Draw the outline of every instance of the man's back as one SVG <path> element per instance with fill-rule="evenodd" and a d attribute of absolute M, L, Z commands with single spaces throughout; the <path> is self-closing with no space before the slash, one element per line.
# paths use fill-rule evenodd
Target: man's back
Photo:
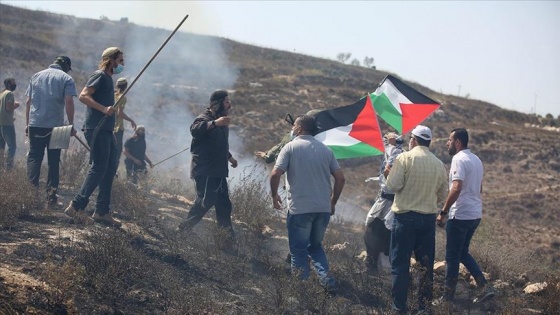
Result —
<path fill-rule="evenodd" d="M 453 156 L 452 162 L 449 175 L 449 180 L 450 184 L 455 180 L 462 180 L 462 187 L 461 192 L 457 200 L 451 207 L 449 217 L 464 220 L 470 220 L 482 218 L 482 206 L 481 191 L 483 175 L 483 166 L 480 159 L 468 149 L 463 149 Z"/>
<path fill-rule="evenodd" d="M 64 125 L 65 95 L 76 96 L 75 83 L 71 76 L 61 70 L 58 65 L 51 65 L 50 67 L 33 75 L 30 81 L 28 89 L 26 93 L 31 99 L 31 105 L 29 116 L 29 126 L 34 127 L 50 128 Z"/>
<path fill-rule="evenodd" d="M 395 192 L 395 199 L 391 209 L 396 213 L 403 213 L 409 211 L 415 211 L 421 213 L 437 213 L 437 203 L 443 201 L 446 196 L 447 190 L 447 176 L 444 164 L 424 146 L 416 146 L 410 151 L 400 154 L 396 159 L 392 169 L 388 176 L 387 183 L 388 188 Z"/>
<path fill-rule="evenodd" d="M 288 202 L 288 207 L 291 213 L 296 214 L 320 212 L 331 212 L 330 200 L 332 189 L 330 178 L 332 173 L 340 168 L 331 150 L 323 144 L 310 135 L 301 135 L 285 145 L 281 151 L 276 162 L 275 167 L 287 172 L 289 197 Z"/>

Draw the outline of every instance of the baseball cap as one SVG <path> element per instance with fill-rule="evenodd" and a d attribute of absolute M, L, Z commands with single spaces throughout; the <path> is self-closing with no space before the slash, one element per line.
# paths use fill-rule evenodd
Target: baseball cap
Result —
<path fill-rule="evenodd" d="M 416 136 L 425 140 L 430 140 L 432 139 L 432 135 L 431 130 L 427 127 L 423 125 L 418 125 L 413 129 L 411 133 Z"/>
<path fill-rule="evenodd" d="M 64 64 L 68 66 L 69 70 L 73 70 L 71 68 L 71 59 L 69 57 L 65 56 L 59 56 L 55 59 L 55 63 L 60 63 Z"/>
<path fill-rule="evenodd" d="M 123 77 L 119 78 L 116 82 L 117 86 L 127 84 L 127 82 L 126 78 Z"/>

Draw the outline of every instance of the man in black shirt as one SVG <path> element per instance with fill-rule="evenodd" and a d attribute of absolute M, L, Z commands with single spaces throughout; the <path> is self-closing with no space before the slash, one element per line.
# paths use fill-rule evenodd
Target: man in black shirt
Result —
<path fill-rule="evenodd" d="M 133 182 L 131 183 L 137 184 L 139 176 L 143 176 L 146 172 L 146 163 L 147 161 L 151 168 L 153 165 L 151 161 L 146 154 L 145 130 L 144 126 L 137 126 L 137 127 L 133 136 L 126 140 L 124 147 L 125 163 L 127 175 L 127 178 Z"/>

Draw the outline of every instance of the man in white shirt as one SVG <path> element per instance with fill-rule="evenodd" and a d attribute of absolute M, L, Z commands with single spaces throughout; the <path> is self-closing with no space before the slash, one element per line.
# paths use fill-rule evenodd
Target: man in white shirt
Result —
<path fill-rule="evenodd" d="M 475 279 L 478 287 L 484 288 L 482 295 L 473 302 L 481 302 L 494 296 L 495 292 L 492 286 L 488 283 L 475 259 L 469 253 L 470 242 L 481 220 L 482 214 L 482 203 L 481 194 L 482 190 L 483 168 L 481 160 L 467 148 L 469 138 L 467 130 L 463 128 L 458 128 L 451 131 L 447 143 L 448 153 L 453 156 L 449 174 L 449 193 L 446 199 L 444 206 L 436 220 L 439 225 L 443 225 L 445 217 L 450 216 L 446 226 L 446 273 L 444 293 L 440 301 L 453 301 L 457 282 L 460 262 L 464 265 Z"/>

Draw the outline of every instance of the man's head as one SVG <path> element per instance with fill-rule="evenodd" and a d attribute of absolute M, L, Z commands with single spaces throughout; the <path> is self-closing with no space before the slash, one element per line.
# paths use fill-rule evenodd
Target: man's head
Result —
<path fill-rule="evenodd" d="M 17 86 L 15 79 L 16 78 L 6 78 L 4 81 L 4 85 L 6 90 L 15 91 L 15 90 Z"/>
<path fill-rule="evenodd" d="M 139 137 L 144 137 L 145 135 L 145 127 L 142 125 L 138 125 L 135 130 L 135 134 Z"/>
<path fill-rule="evenodd" d="M 102 60 L 99 66 L 99 69 L 105 71 L 109 71 L 111 75 L 114 74 L 118 74 L 122 72 L 124 65 L 124 53 L 120 48 L 116 47 L 109 47 L 103 51 L 102 56 Z"/>
<path fill-rule="evenodd" d="M 65 56 L 58 56 L 53 63 L 59 65 L 64 72 L 67 73 L 72 70 L 71 67 L 71 61 L 69 57 Z"/>
<path fill-rule="evenodd" d="M 216 116 L 220 117 L 227 116 L 229 111 L 231 107 L 231 101 L 230 103 L 228 92 L 225 90 L 217 90 L 211 94 L 210 101 L 210 105 L 209 107 Z"/>
<path fill-rule="evenodd" d="M 306 135 L 314 135 L 317 131 L 317 126 L 314 118 L 310 115 L 305 114 L 298 117 L 296 119 L 292 128 L 292 132 L 293 136 Z"/>
<path fill-rule="evenodd" d="M 388 143 L 392 145 L 396 145 L 397 140 L 398 136 L 397 134 L 393 132 L 389 132 L 384 135 L 384 138 L 387 142 Z"/>
<path fill-rule="evenodd" d="M 469 138 L 467 130 L 464 128 L 457 128 L 452 130 L 450 134 L 446 145 L 447 145 L 449 155 L 453 156 L 458 152 L 464 149 L 467 149 L 468 145 Z"/>
<path fill-rule="evenodd" d="M 119 90 L 119 91 L 124 92 L 122 91 L 126 90 L 128 82 L 127 82 L 126 78 L 122 77 L 116 81 L 116 85 Z"/>
<path fill-rule="evenodd" d="M 424 146 L 429 147 L 430 144 L 432 139 L 432 135 L 431 130 L 427 127 L 422 125 L 418 125 L 411 131 L 411 135 L 409 143 L 409 149 L 411 149 L 418 145 L 420 146 Z"/>

